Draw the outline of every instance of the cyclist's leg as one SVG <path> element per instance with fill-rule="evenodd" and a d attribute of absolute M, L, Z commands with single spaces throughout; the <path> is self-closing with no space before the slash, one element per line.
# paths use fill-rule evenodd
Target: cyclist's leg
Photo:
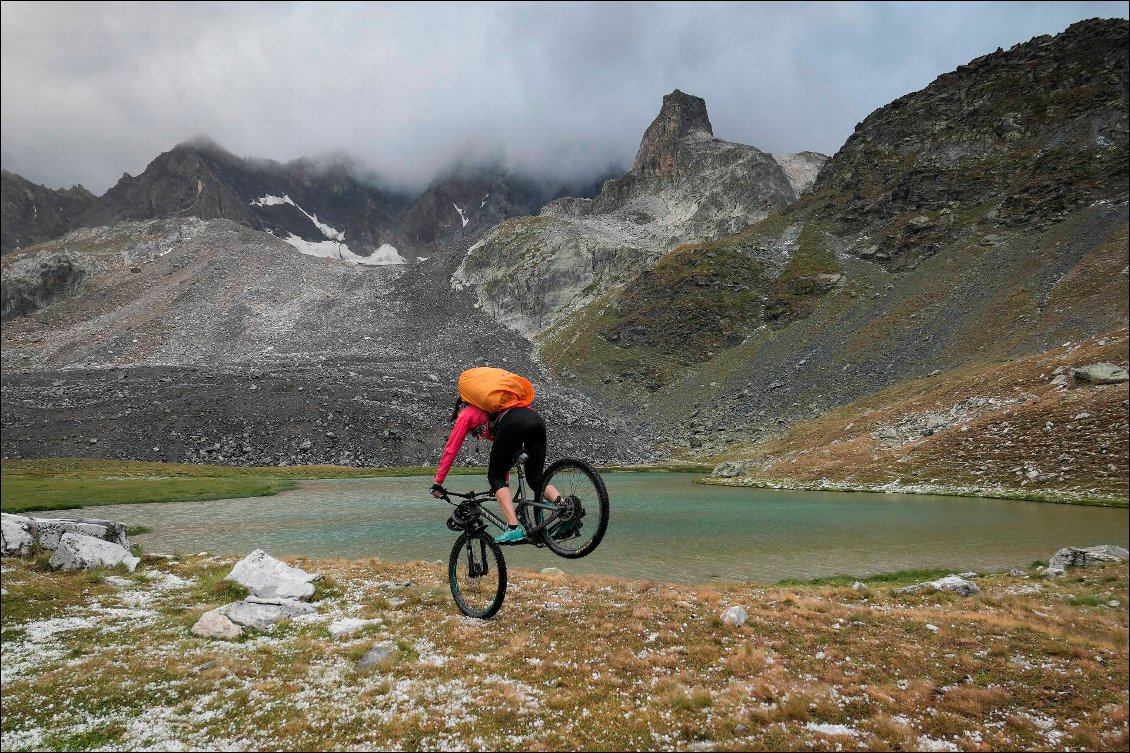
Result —
<path fill-rule="evenodd" d="M 523 444 L 527 457 L 525 464 L 525 473 L 529 486 L 535 496 L 542 485 L 544 478 L 547 439 L 545 423 L 539 414 L 532 409 L 527 409 L 522 416 Z M 556 493 L 551 497 L 547 494 L 544 498 L 556 500 Z"/>
<path fill-rule="evenodd" d="M 507 475 L 521 449 L 521 434 L 517 432 L 500 429 L 492 445 L 488 463 L 488 480 L 493 494 L 498 502 L 507 523 L 513 526 L 518 524 L 513 504 L 513 494 L 507 484 Z"/>
<path fill-rule="evenodd" d="M 526 477 L 529 481 L 531 490 L 537 490 L 544 481 L 545 462 L 547 453 L 547 434 L 544 422 L 540 415 L 530 409 L 530 416 L 524 441 L 524 449 L 527 454 L 527 460 L 525 466 Z M 561 493 L 552 485 L 547 485 L 542 498 L 547 501 L 556 502 Z"/>

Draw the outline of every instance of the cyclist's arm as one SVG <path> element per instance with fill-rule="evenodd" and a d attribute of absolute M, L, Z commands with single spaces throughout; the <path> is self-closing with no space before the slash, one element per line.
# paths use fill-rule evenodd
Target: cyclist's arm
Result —
<path fill-rule="evenodd" d="M 485 420 L 485 413 L 473 406 L 467 406 L 460 411 L 445 448 L 434 480 L 435 484 L 442 484 L 446 477 L 458 454 L 462 444 L 468 433 L 477 425 Z"/>

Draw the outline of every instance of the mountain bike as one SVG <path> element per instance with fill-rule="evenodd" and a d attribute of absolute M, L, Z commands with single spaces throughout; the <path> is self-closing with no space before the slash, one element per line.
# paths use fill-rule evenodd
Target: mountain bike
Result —
<path fill-rule="evenodd" d="M 572 559 L 582 557 L 592 552 L 602 542 L 609 520 L 609 503 L 606 488 L 599 474 L 584 461 L 566 457 L 549 465 L 544 474 L 543 489 L 552 484 L 561 494 L 552 504 L 538 497 L 528 499 L 523 466 L 527 456 L 523 453 L 516 460 L 517 490 L 514 496 L 515 511 L 526 532 L 526 540 L 518 543 L 546 547 L 559 556 Z M 492 492 L 475 492 L 459 493 L 445 490 L 439 498 L 456 508 L 446 522 L 449 530 L 461 532 L 452 549 L 448 564 L 449 586 L 457 607 L 467 616 L 483 619 L 493 617 L 503 605 L 507 583 L 506 563 L 501 548 L 489 531 L 488 523 L 503 531 L 509 529 L 506 521 L 492 511 L 482 507 L 482 502 L 494 499 Z"/>

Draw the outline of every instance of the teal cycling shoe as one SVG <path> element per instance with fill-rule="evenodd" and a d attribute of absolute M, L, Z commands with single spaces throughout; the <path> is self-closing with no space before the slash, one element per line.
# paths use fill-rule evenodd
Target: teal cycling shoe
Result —
<path fill-rule="evenodd" d="M 513 544 L 524 543 L 526 540 L 526 535 L 522 528 L 509 529 L 498 536 L 493 540 L 498 544 Z"/>

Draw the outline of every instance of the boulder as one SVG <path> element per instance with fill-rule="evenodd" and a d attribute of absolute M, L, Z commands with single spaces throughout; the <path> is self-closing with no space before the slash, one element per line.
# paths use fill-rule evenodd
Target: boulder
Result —
<path fill-rule="evenodd" d="M 893 590 L 895 594 L 913 594 L 928 590 L 951 591 L 963 596 L 969 596 L 979 593 L 980 589 L 976 584 L 957 575 L 950 575 L 937 580 L 920 583 Z"/>
<path fill-rule="evenodd" d="M 1045 574 L 1050 575 L 1061 575 L 1070 567 L 1089 567 L 1104 564 L 1110 562 L 1120 562 L 1126 560 L 1130 554 L 1125 548 L 1113 545 L 1100 545 L 1087 548 L 1066 547 L 1059 550 L 1051 559 Z"/>
<path fill-rule="evenodd" d="M 234 640 L 243 634 L 242 628 L 234 623 L 218 610 L 212 610 L 203 614 L 191 629 L 193 634 L 203 637 L 217 638 L 225 640 Z"/>
<path fill-rule="evenodd" d="M 734 461 L 726 461 L 715 467 L 712 473 L 712 477 L 731 478 L 744 474 L 745 469 L 742 463 Z"/>
<path fill-rule="evenodd" d="M 1115 384 L 1130 381 L 1130 375 L 1127 370 L 1112 363 L 1099 363 L 1071 369 L 1075 380 L 1095 384 Z"/>
<path fill-rule="evenodd" d="M 277 623 L 297 616 L 315 613 L 317 607 L 294 599 L 263 599 L 252 596 L 244 600 L 232 603 L 215 610 L 237 624 L 258 629 L 267 629 Z"/>
<path fill-rule="evenodd" d="M 746 609 L 739 605 L 735 605 L 728 608 L 722 613 L 721 618 L 725 624 L 735 627 L 739 627 L 745 624 L 748 617 Z"/>
<path fill-rule="evenodd" d="M 30 554 L 35 541 L 35 525 L 32 519 L 22 516 L 2 512 L 0 516 L 0 555 L 6 556 L 13 555 L 19 556 Z"/>
<path fill-rule="evenodd" d="M 134 571 L 140 559 L 134 556 L 123 546 L 79 533 L 62 533 L 57 547 L 49 562 L 49 566 L 55 569 L 72 570 L 88 570 L 98 567 L 112 567 L 124 563 L 130 572 Z"/>
<path fill-rule="evenodd" d="M 77 523 L 101 526 L 106 529 L 106 533 L 102 538 L 107 541 L 118 544 L 127 548 L 131 548 L 127 536 L 127 527 L 125 524 L 104 519 L 94 519 L 82 518 L 74 520 Z"/>
<path fill-rule="evenodd" d="M 250 589 L 254 596 L 261 599 L 308 599 L 315 593 L 312 583 L 322 577 L 317 574 L 311 574 L 273 558 L 261 549 L 257 549 L 235 565 L 225 580 L 236 582 Z"/>
<path fill-rule="evenodd" d="M 65 533 L 75 533 L 92 537 L 128 548 L 124 525 L 110 521 L 81 519 L 33 518 L 35 525 L 38 544 L 43 548 L 54 551 L 58 546 L 61 538 Z"/>

